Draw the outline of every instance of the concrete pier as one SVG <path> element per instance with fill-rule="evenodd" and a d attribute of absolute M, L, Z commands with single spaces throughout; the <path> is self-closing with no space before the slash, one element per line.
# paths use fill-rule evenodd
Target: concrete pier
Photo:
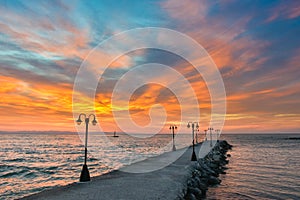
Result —
<path fill-rule="evenodd" d="M 159 199 L 177 199 L 184 196 L 187 189 L 187 182 L 190 177 L 191 170 L 195 164 L 195 162 L 191 161 L 192 149 L 191 147 L 169 152 L 144 160 L 122 168 L 124 170 L 117 170 L 97 177 L 93 177 L 92 181 L 84 183 L 74 183 L 69 185 L 48 190 L 23 198 L 26 200 L 38 199 L 49 200 L 58 200 L 95 199 L 103 199 L 118 200 L 122 199 L 126 200 Z M 152 165 L 158 166 L 167 162 L 179 153 L 183 154 L 177 160 L 166 167 L 155 171 L 151 171 L 147 173 L 129 173 L 123 171 L 135 171 L 142 168 L 146 169 L 149 168 L 150 170 Z M 199 143 L 195 147 L 196 152 L 199 152 L 201 145 L 210 145 L 206 142 L 203 144 Z M 206 154 L 204 151 L 198 155 L 198 159 L 203 158 Z"/>

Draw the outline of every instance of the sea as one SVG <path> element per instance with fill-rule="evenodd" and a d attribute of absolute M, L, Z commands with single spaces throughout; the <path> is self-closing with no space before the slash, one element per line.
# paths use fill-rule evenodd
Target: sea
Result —
<path fill-rule="evenodd" d="M 233 145 L 233 149 L 227 153 L 231 155 L 226 173 L 220 176 L 222 181 L 220 185 L 209 188 L 206 199 L 296 199 L 300 199 L 300 142 L 298 134 L 222 134 L 220 139 L 226 140 Z M 12 133 L 0 132 L 0 199 L 17 199 L 55 187 L 69 184 L 74 182 L 78 182 L 84 158 L 84 144 L 81 137 L 77 133 L 45 132 L 24 132 Z M 172 150 L 173 141 L 171 134 L 158 134 L 146 138 L 143 133 L 141 137 L 123 134 L 119 134 L 115 138 L 112 134 L 92 135 L 88 138 L 89 152 L 87 162 L 91 176 L 97 176 L 114 170 L 126 165 Z M 174 140 L 176 147 L 181 148 L 192 143 L 190 135 L 186 135 Z M 199 135 L 199 142 L 205 138 Z"/>

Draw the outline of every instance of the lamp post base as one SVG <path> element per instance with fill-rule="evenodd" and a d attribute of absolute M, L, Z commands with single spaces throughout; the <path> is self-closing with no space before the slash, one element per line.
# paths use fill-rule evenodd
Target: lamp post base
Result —
<path fill-rule="evenodd" d="M 191 159 L 191 161 L 197 161 L 197 158 L 195 152 L 193 151 Z"/>
<path fill-rule="evenodd" d="M 81 174 L 80 177 L 80 182 L 85 182 L 90 181 L 90 176 L 88 168 L 86 164 L 84 164 L 82 168 Z"/>
<path fill-rule="evenodd" d="M 174 144 L 173 147 L 173 151 L 176 151 L 176 148 Z"/>

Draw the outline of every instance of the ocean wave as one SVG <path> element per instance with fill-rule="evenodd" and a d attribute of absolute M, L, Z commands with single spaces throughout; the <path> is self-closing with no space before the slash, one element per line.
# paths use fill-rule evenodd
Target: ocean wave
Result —
<path fill-rule="evenodd" d="M 2 161 L 4 162 L 24 162 L 27 160 L 24 158 L 14 158 L 12 159 L 6 159 Z"/>
<path fill-rule="evenodd" d="M 16 176 L 20 176 L 28 172 L 30 170 L 26 169 L 23 169 L 19 171 L 14 171 L 1 174 L 0 173 L 0 178 L 8 178 Z"/>

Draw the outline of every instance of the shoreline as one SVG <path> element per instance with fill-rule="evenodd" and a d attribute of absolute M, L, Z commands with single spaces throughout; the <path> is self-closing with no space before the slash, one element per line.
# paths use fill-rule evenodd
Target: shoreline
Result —
<path fill-rule="evenodd" d="M 79 182 L 72 183 L 65 186 L 56 187 L 51 189 L 42 191 L 38 193 L 23 197 L 22 200 L 40 199 L 44 199 L 48 200 L 55 199 L 133 199 L 187 199 L 183 197 L 188 194 L 190 186 L 187 184 L 191 178 L 189 173 L 194 170 L 197 163 L 205 157 L 198 154 L 198 162 L 194 161 L 190 161 L 192 153 L 192 147 L 187 147 L 179 150 L 164 153 L 160 155 L 143 160 L 121 168 L 121 170 L 115 170 L 99 176 L 92 177 L 90 182 L 81 183 Z M 182 154 L 178 159 L 167 166 L 156 171 L 151 171 L 147 173 L 129 173 L 125 171 L 135 171 L 142 168 L 147 170 L 147 168 L 159 164 L 163 164 L 175 155 L 175 156 L 182 152 Z M 199 152 L 202 145 L 207 145 L 209 142 L 206 142 L 195 145 L 196 152 Z M 218 142 L 215 147 L 219 145 Z M 203 155 L 206 154 L 202 152 Z"/>

